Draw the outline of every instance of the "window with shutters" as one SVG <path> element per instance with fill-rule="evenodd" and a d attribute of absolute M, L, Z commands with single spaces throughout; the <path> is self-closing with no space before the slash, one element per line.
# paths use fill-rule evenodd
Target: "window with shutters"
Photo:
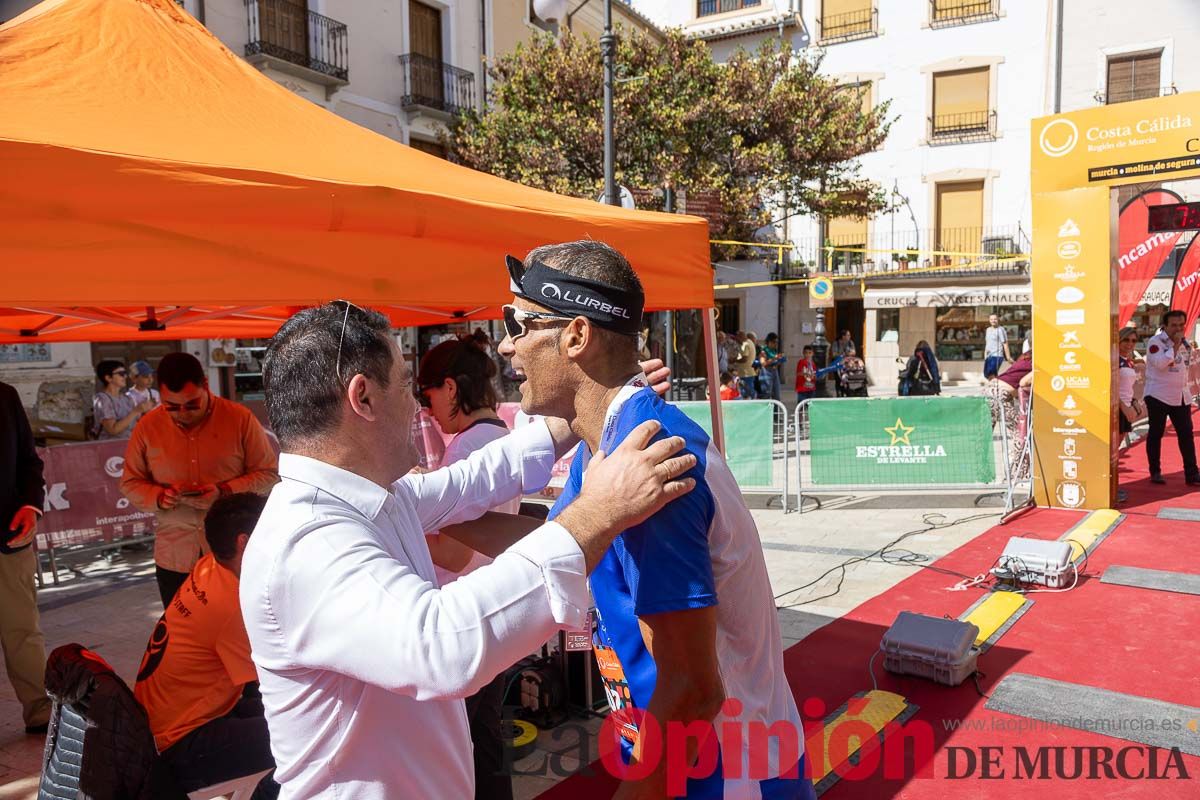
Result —
<path fill-rule="evenodd" d="M 991 67 L 976 68 L 935 73 L 933 79 L 932 113 L 929 119 L 929 140 L 935 143 L 970 141 L 994 138 L 996 131 L 996 115 L 990 104 Z"/>
<path fill-rule="evenodd" d="M 1149 53 L 1115 56 L 1108 57 L 1105 103 L 1110 104 L 1156 97 L 1162 93 L 1161 68 L 1162 50 Z"/>
<path fill-rule="evenodd" d="M 868 246 L 868 221 L 866 217 L 841 216 L 827 219 L 826 228 L 826 246 L 834 248 L 827 255 L 826 263 L 835 272 L 846 272 L 851 267 L 861 266 L 866 258 L 863 252 Z"/>
<path fill-rule="evenodd" d="M 976 254 L 981 252 L 983 236 L 984 180 L 941 183 L 936 184 L 936 220 L 937 234 L 936 249 L 943 253 L 935 258 L 938 265 L 954 264 L 964 256 L 953 254 Z"/>
<path fill-rule="evenodd" d="M 697 16 L 702 17 L 760 6 L 763 0 L 697 0 Z"/>
<path fill-rule="evenodd" d="M 842 84 L 837 87 L 837 92 L 841 95 L 851 96 L 856 98 L 860 102 L 862 114 L 867 115 L 873 110 L 872 85 L 871 81 L 861 81 L 854 83 Z"/>
<path fill-rule="evenodd" d="M 999 19 L 999 0 L 929 0 L 930 10 L 930 28 L 940 28 Z"/>
<path fill-rule="evenodd" d="M 878 34 L 878 16 L 874 0 L 821 0 L 821 9 L 818 21 L 820 44 L 829 44 L 874 36 Z"/>

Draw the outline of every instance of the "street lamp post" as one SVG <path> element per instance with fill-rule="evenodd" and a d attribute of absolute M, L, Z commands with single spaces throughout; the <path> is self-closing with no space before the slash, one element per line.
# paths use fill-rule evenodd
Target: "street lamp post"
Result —
<path fill-rule="evenodd" d="M 603 67 L 603 93 L 604 203 L 611 205 L 620 205 L 620 199 L 615 180 L 614 125 L 613 97 L 614 85 L 614 67 L 616 40 L 612 27 L 612 0 L 604 0 L 604 31 L 600 39 Z"/>

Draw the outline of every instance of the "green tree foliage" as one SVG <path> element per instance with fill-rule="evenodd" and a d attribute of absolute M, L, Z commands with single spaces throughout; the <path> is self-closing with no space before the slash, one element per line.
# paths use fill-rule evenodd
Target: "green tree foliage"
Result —
<path fill-rule="evenodd" d="M 619 184 L 644 189 L 665 187 L 718 197 L 720 209 L 710 231 L 714 238 L 745 240 L 770 220 L 787 214 L 866 215 L 884 207 L 885 196 L 879 186 L 860 177 L 856 157 L 881 146 L 889 126 L 886 102 L 864 115 L 860 95 L 819 73 L 820 57 L 792 52 L 783 42 L 769 38 L 754 52 L 739 51 L 725 64 L 715 64 L 706 45 L 674 31 L 661 43 L 642 33 L 619 30 L 615 108 L 616 177 Z M 560 40 L 541 34 L 489 68 L 494 87 L 487 112 L 470 112 L 456 119 L 446 140 L 453 160 L 528 185 L 575 196 L 598 197 L 603 188 L 602 75 L 600 47 L 594 39 L 566 34 Z"/>

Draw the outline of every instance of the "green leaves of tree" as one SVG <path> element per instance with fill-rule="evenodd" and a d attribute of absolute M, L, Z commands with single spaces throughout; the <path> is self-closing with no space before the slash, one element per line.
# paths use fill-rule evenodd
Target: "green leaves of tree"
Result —
<path fill-rule="evenodd" d="M 888 132 L 887 102 L 863 114 L 860 95 L 819 74 L 820 57 L 791 51 L 784 42 L 769 38 L 754 52 L 739 50 L 724 64 L 714 64 L 708 47 L 673 30 L 662 43 L 639 31 L 618 30 L 614 108 L 617 182 L 635 189 L 669 188 L 719 197 L 719 211 L 712 223 L 712 238 L 745 239 L 772 219 L 788 214 L 865 215 L 884 206 L 881 187 L 860 177 L 857 157 L 881 146 Z M 529 185 L 573 196 L 597 197 L 603 187 L 602 70 L 600 46 L 594 39 L 567 34 L 560 39 L 540 34 L 488 68 L 494 86 L 486 113 L 471 112 L 454 120 L 447 142 L 453 159 L 472 167 Z"/>

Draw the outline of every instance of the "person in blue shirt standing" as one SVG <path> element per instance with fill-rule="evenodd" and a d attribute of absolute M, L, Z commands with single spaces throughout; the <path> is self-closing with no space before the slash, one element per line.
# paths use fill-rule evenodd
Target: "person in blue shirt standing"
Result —
<path fill-rule="evenodd" d="M 603 243 L 588 240 L 536 248 L 523 261 L 507 258 L 515 300 L 503 309 L 507 334 L 498 351 L 511 360 L 525 413 L 563 417 L 582 441 L 553 517 L 578 494 L 592 454 L 612 451 L 638 424 L 652 419 L 661 422 L 660 436 L 681 436 L 698 463 L 689 473 L 697 488 L 615 539 L 589 580 L 594 599 L 593 640 L 626 766 L 645 775 L 623 782 L 617 798 L 660 798 L 683 790 L 688 798 L 814 798 L 813 787 L 804 767 L 802 722 L 784 672 L 779 628 L 759 535 L 731 472 L 703 429 L 645 386 L 638 363 L 636 337 L 644 300 L 641 283 L 623 255 Z M 687 738 L 685 753 L 672 753 L 669 741 L 660 759 L 643 750 L 652 722 L 660 733 L 672 725 L 711 724 L 717 736 Z M 753 736 L 780 723 L 796 736 Z M 719 741 L 736 727 L 742 741 Z"/>

